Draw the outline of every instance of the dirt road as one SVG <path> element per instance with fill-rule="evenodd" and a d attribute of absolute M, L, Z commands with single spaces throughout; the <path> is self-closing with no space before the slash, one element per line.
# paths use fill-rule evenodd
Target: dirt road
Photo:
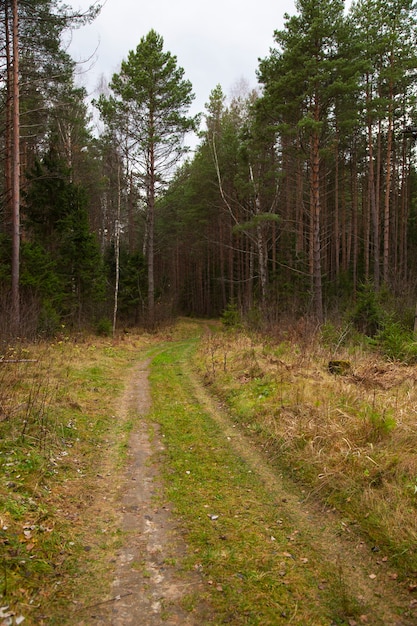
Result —
<path fill-rule="evenodd" d="M 178 565 L 187 548 L 180 524 L 171 511 L 171 504 L 165 501 L 158 460 L 164 449 L 162 437 L 156 425 L 148 423 L 145 418 L 150 406 L 150 396 L 148 378 L 148 362 L 143 362 L 133 371 L 119 406 L 120 415 L 133 412 L 136 424 L 130 436 L 129 462 L 120 491 L 121 525 L 123 532 L 123 544 L 114 560 L 114 579 L 111 598 L 96 606 L 84 623 L 117 626 L 155 626 L 220 624 L 210 614 L 210 608 L 202 602 L 188 612 L 183 600 L 192 592 L 197 597 L 207 584 L 200 572 L 182 571 Z M 391 626 L 410 626 L 417 623 L 417 615 L 412 600 L 396 582 L 392 572 L 380 562 L 381 556 L 368 550 L 364 542 L 353 532 L 343 532 L 343 523 L 335 513 L 313 502 L 301 500 L 296 491 L 288 489 L 281 478 L 274 473 L 260 454 L 208 396 L 198 380 L 188 371 L 188 379 L 201 406 L 220 426 L 232 447 L 259 475 L 273 498 L 281 503 L 283 514 L 292 519 L 294 527 L 311 541 L 324 556 L 343 571 L 349 588 L 348 593 L 364 602 L 370 610 L 358 618 L 347 621 L 329 622 L 328 626 L 339 624 L 354 626 L 360 623 Z M 300 624 L 292 613 L 284 623 Z M 236 620 L 236 623 L 255 623 Z M 277 616 L 277 624 L 283 623 Z"/>
<path fill-rule="evenodd" d="M 190 626 L 199 623 L 181 607 L 181 598 L 192 589 L 197 591 L 202 584 L 199 576 L 176 572 L 175 563 L 186 548 L 179 535 L 176 520 L 171 514 L 169 503 L 161 501 L 162 492 L 158 468 L 157 456 L 164 448 L 156 425 L 150 426 L 144 418 L 149 411 L 151 402 L 148 378 L 148 360 L 137 366 L 132 372 L 119 406 L 119 419 L 125 419 L 128 412 L 135 416 L 136 427 L 130 435 L 127 468 L 117 498 L 120 503 L 120 527 L 123 534 L 123 543 L 114 560 L 114 579 L 110 599 L 96 605 L 90 612 L 90 616 L 84 620 L 84 624 L 95 623 L 110 626 L 140 626 L 179 625 Z"/>

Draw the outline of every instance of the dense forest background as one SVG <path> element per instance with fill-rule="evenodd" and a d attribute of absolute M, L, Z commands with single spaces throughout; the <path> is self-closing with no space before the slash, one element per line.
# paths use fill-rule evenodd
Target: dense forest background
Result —
<path fill-rule="evenodd" d="M 192 87 L 173 54 L 165 50 L 162 36 L 152 31 L 141 39 L 93 105 L 101 120 L 100 133 L 94 132 L 85 91 L 75 83 L 75 64 L 63 47 L 64 32 L 95 18 L 97 8 L 78 16 L 57 0 L 1 0 L 0 5 L 0 169 L 0 333 L 27 336 L 55 334 L 61 327 L 93 327 L 104 332 L 140 323 L 152 326 L 175 315 L 243 317 L 255 324 L 274 323 L 285 317 L 315 319 L 318 323 L 350 315 L 365 333 L 373 334 L 378 328 L 381 307 L 407 329 L 413 326 L 417 284 L 417 184 L 415 142 L 417 138 L 416 11 L 412 0 L 358 0 L 347 11 L 342 0 L 298 0 L 295 15 L 286 15 L 284 29 L 271 34 L 271 54 L 259 62 L 257 90 L 250 90 L 242 83 L 228 99 L 219 84 L 214 86 L 201 118 L 188 115 L 193 98 Z M 193 152 L 185 150 L 191 132 L 198 132 L 198 142 Z"/>

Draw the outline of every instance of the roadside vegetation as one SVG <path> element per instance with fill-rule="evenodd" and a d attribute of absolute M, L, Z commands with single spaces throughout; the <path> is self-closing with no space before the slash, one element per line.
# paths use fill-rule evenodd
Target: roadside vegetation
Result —
<path fill-rule="evenodd" d="M 192 349 L 166 351 L 154 360 L 152 384 L 158 388 L 152 418 L 162 423 L 169 444 L 168 491 L 187 530 L 187 539 L 195 550 L 191 557 L 193 567 L 201 568 L 212 586 L 208 593 L 218 619 L 212 623 L 255 624 L 414 624 L 417 562 L 414 548 L 416 537 L 416 367 L 386 357 L 382 335 L 373 341 L 352 329 L 310 326 L 305 320 L 267 334 L 245 330 L 236 317 L 228 312 L 222 328 L 208 325 L 192 360 L 207 393 L 214 401 L 214 407 L 198 392 L 191 372 L 184 373 L 184 363 L 189 363 Z M 240 433 L 252 451 L 246 452 L 239 444 L 237 457 L 230 447 Z M 354 582 L 355 574 L 363 568 L 364 580 L 374 586 L 374 593 L 366 597 L 367 582 Z M 343 364 L 341 373 L 329 371 L 329 363 Z M 413 340 L 408 337 L 407 355 L 414 351 Z M 347 544 L 338 555 L 337 537 Z M 385 613 L 383 596 L 393 613 Z M 285 487 L 283 493 L 277 486 L 276 477 Z M 291 494 L 300 505 L 291 506 Z M 388 320 L 384 329 L 390 335 Z"/>
<path fill-rule="evenodd" d="M 115 511 L 106 505 L 107 481 L 114 481 L 125 451 L 127 425 L 116 420 L 117 399 L 122 391 L 126 372 L 150 339 L 146 335 L 119 342 L 97 337 L 67 337 L 64 332 L 53 342 L 9 346 L 3 350 L 0 369 L 0 624 L 36 624 L 59 624 L 77 601 L 81 590 L 84 597 L 91 593 L 95 599 L 106 585 L 105 560 L 100 559 L 108 549 L 113 549 L 118 536 Z M 94 561 L 94 573 L 89 572 Z"/>
<path fill-rule="evenodd" d="M 339 341 L 343 332 L 329 326 L 317 329 L 301 321 L 291 328 L 281 329 L 269 337 L 233 330 L 208 335 L 199 350 L 199 366 L 206 383 L 227 407 L 236 423 L 248 432 L 277 468 L 306 488 L 306 500 L 321 501 L 335 508 L 345 516 L 346 526 L 359 526 L 372 541 L 376 549 L 390 554 L 404 579 L 414 580 L 417 569 L 417 560 L 414 548 L 417 536 L 417 427 L 417 371 L 415 365 L 388 359 L 362 342 Z M 331 373 L 329 363 L 347 365 L 341 373 Z"/>
<path fill-rule="evenodd" d="M 117 338 L 60 336 L 55 342 L 4 347 L 0 371 L 0 537 L 1 579 L 0 624 L 86 624 L 84 608 L 108 601 L 115 553 L 123 538 L 118 525 L 117 490 L 126 460 L 128 433 L 135 425 L 135 415 L 118 418 L 118 401 L 132 366 L 143 358 L 152 356 L 151 375 L 153 404 L 148 423 L 159 423 L 166 450 L 154 457 L 164 470 L 164 500 L 171 501 L 189 550 L 176 564 L 177 568 L 198 570 L 205 584 L 205 594 L 184 599 L 187 610 L 205 616 L 202 623 L 348 625 L 393 623 L 394 614 L 401 624 L 412 624 L 417 606 L 417 559 L 415 554 L 417 493 L 416 418 L 417 396 L 413 338 L 402 338 L 409 363 L 386 353 L 384 335 L 394 334 L 387 321 L 371 339 L 355 330 L 355 323 L 315 327 L 302 320 L 265 333 L 244 328 L 232 306 L 221 323 L 181 321 L 157 334 L 127 334 Z M 356 593 L 352 572 L 342 560 L 327 558 L 322 547 L 328 518 L 342 541 L 351 541 L 353 569 L 365 566 L 369 586 L 392 593 L 386 600 L 393 614 L 385 618 L 382 597 Z M 329 362 L 345 363 L 339 372 L 330 371 Z M 243 454 L 234 444 L 241 438 L 247 451 Z M 328 543 L 329 555 L 337 549 Z"/>

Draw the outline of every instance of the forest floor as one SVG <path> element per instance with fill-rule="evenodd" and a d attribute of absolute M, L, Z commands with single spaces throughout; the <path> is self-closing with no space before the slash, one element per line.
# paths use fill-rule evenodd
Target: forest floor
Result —
<path fill-rule="evenodd" d="M 78 613 L 78 626 L 97 624 L 116 626 L 140 625 L 157 626 L 223 624 L 310 624 L 314 626 L 344 624 L 351 626 L 361 624 L 395 626 L 410 626 L 417 623 L 417 611 L 410 600 L 409 590 L 399 584 L 394 570 L 387 565 L 388 559 L 376 549 L 372 549 L 354 528 L 347 528 L 342 518 L 333 510 L 312 499 L 306 500 L 298 486 L 290 484 L 271 469 L 267 460 L 244 433 L 239 431 L 217 404 L 210 398 L 202 384 L 186 365 L 183 371 L 195 402 L 215 421 L 227 443 L 258 478 L 277 509 L 277 518 L 291 520 L 292 532 L 288 538 L 288 551 L 277 551 L 277 557 L 281 562 L 280 580 L 277 584 L 287 585 L 288 562 L 296 561 L 304 571 L 302 580 L 293 577 L 290 606 L 282 605 L 274 617 L 262 618 L 240 615 L 230 606 L 228 617 L 215 617 L 210 602 L 210 593 L 222 594 L 222 585 L 204 576 L 200 568 L 188 569 L 181 566 L 189 547 L 181 518 L 166 496 L 161 460 L 165 450 L 164 438 L 158 426 L 147 419 L 151 406 L 148 372 L 149 361 L 143 361 L 131 372 L 126 389 L 118 404 L 118 418 L 123 420 L 128 412 L 137 416 L 130 437 L 127 463 L 115 492 L 108 483 L 106 507 L 118 507 L 123 540 L 112 560 L 114 574 L 110 596 Z M 331 586 L 335 606 L 334 617 L 326 617 L 326 611 L 313 606 L 320 603 Z M 329 580 L 329 563 L 333 568 L 335 579 Z M 247 558 L 253 558 L 248 544 Z M 319 558 L 311 558 L 311 548 Z M 216 524 L 216 516 L 212 515 L 212 523 Z M 352 600 L 356 606 L 351 612 Z M 279 527 L 272 532 L 280 533 Z"/>

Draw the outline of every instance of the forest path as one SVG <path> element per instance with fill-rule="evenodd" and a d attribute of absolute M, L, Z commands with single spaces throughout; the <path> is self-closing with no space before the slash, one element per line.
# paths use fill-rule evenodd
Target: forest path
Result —
<path fill-rule="evenodd" d="M 123 480 L 117 497 L 120 501 L 120 527 L 124 537 L 122 545 L 115 558 L 115 575 L 112 587 L 111 600 L 97 605 L 90 617 L 93 621 L 84 623 L 97 623 L 109 626 L 174 626 L 192 626 L 198 624 L 181 606 L 181 598 L 192 591 L 197 592 L 202 580 L 197 574 L 177 573 L 174 563 L 182 557 L 186 548 L 178 534 L 178 523 L 172 515 L 169 503 L 164 503 L 158 496 L 162 489 L 157 457 L 164 449 L 157 425 L 148 423 L 145 418 L 151 407 L 150 387 L 148 378 L 149 370 L 149 359 L 138 364 L 131 373 L 118 407 L 118 418 L 125 421 L 129 413 L 135 418 L 135 426 L 129 437 L 128 459 Z"/>
<path fill-rule="evenodd" d="M 130 436 L 128 461 L 123 482 L 119 490 L 123 544 L 115 558 L 112 600 L 98 605 L 84 624 L 102 624 L 108 626 L 171 626 L 175 625 L 196 626 L 226 623 L 210 613 L 210 607 L 205 604 L 207 585 L 213 583 L 204 579 L 199 571 L 186 571 L 179 566 L 188 548 L 180 520 L 171 509 L 171 503 L 166 501 L 161 473 L 161 456 L 164 452 L 163 438 L 157 425 L 147 418 L 151 405 L 148 361 L 134 367 L 119 406 L 119 414 L 125 417 L 129 413 L 135 416 L 133 429 Z M 279 516 L 290 521 L 295 532 L 291 540 L 291 558 L 301 560 L 297 550 L 298 536 L 308 541 L 319 556 L 314 565 L 301 558 L 309 574 L 319 602 L 322 587 L 333 587 L 334 595 L 340 594 L 340 604 L 349 604 L 352 600 L 367 608 L 354 618 L 308 621 L 313 626 L 326 626 L 367 624 L 393 626 L 410 626 L 417 623 L 417 617 L 410 608 L 410 595 L 397 582 L 393 573 L 386 564 L 383 556 L 372 551 L 362 538 L 332 511 L 305 496 L 294 485 L 290 485 L 272 469 L 260 451 L 255 449 L 249 438 L 237 429 L 223 409 L 210 397 L 186 360 L 179 359 L 183 383 L 208 418 L 215 421 L 232 449 L 260 478 L 271 499 L 279 504 Z M 306 624 L 301 615 L 306 613 L 300 610 L 304 595 L 302 588 L 296 590 L 297 604 L 286 615 L 285 611 L 267 624 Z M 261 624 L 236 614 L 227 621 L 233 624 Z M 191 594 L 202 599 L 192 610 L 187 610 L 187 597 Z M 328 580 L 328 563 L 333 564 L 338 580 Z M 305 596 L 305 602 L 311 602 L 311 589 Z"/>

